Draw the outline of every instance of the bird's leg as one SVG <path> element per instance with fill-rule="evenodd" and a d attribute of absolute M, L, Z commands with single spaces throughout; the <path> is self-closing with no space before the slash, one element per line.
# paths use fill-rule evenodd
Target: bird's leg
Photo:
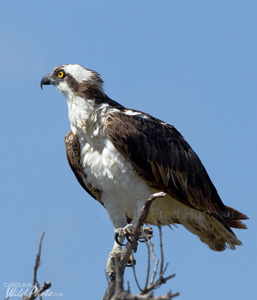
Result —
<path fill-rule="evenodd" d="M 114 234 L 115 239 L 113 248 L 109 255 L 107 262 L 106 271 L 108 275 L 111 279 L 115 279 L 115 261 L 116 259 L 120 260 L 122 253 L 122 246 L 124 246 L 123 241 L 124 243 L 125 237 L 126 238 L 128 242 L 132 243 L 133 236 L 132 231 L 135 223 L 136 223 L 139 211 L 140 211 L 141 207 L 139 207 L 137 212 L 135 214 L 133 219 L 130 224 L 124 225 L 125 218 L 123 219 L 117 220 L 112 223 L 114 223 L 115 231 L 115 236 Z M 142 228 L 142 232 L 139 238 L 140 238 L 139 241 L 144 242 L 147 240 L 151 239 L 153 235 L 153 231 L 151 227 L 144 227 L 146 228 Z M 131 256 L 127 266 L 132 266 L 136 263 L 132 256 Z M 135 253 L 136 251 L 136 245 L 134 251 Z"/>
<path fill-rule="evenodd" d="M 124 242 L 124 238 L 125 238 L 129 241 L 128 242 L 132 243 L 132 241 L 130 237 L 132 237 L 132 232 L 134 224 L 130 223 L 123 228 L 119 228 L 115 230 L 115 240 L 120 246 L 124 246 L 126 244 L 121 243 L 118 239 L 122 238 Z M 140 243 L 141 242 L 145 242 L 145 239 L 151 239 L 153 236 L 153 232 L 152 227 L 144 227 L 146 228 L 142 228 L 142 233 L 139 238 Z"/>
<path fill-rule="evenodd" d="M 122 253 L 122 248 L 120 244 L 118 244 L 115 240 L 112 250 L 109 255 L 107 262 L 106 268 L 106 272 L 110 279 L 113 280 L 115 277 L 115 259 L 116 259 L 120 260 Z"/>
<path fill-rule="evenodd" d="M 109 255 L 107 262 L 106 271 L 107 274 L 110 278 L 112 281 L 115 277 L 115 270 L 116 272 L 115 265 L 115 259 L 120 260 L 123 252 L 122 247 L 125 237 L 118 236 L 116 237 L 116 228 L 115 233 L 115 239 L 113 248 Z M 131 256 L 129 261 L 127 265 L 127 267 L 130 267 L 134 265 L 135 263 L 135 261 L 132 256 Z"/>
<path fill-rule="evenodd" d="M 120 243 L 119 239 L 120 240 L 121 238 L 124 242 L 124 238 L 126 238 L 131 244 L 132 242 L 129 237 L 130 236 L 132 235 L 132 230 L 134 225 L 132 224 L 127 224 L 125 227 L 116 229 L 115 232 L 115 240 L 119 245 L 124 246 L 125 244 Z"/>
<path fill-rule="evenodd" d="M 132 243 L 131 237 L 133 236 L 132 231 L 135 223 L 136 223 L 139 212 L 141 208 L 140 206 L 139 206 L 130 224 L 128 224 L 124 227 L 122 227 L 115 229 L 115 240 L 120 246 L 124 246 L 123 242 L 124 240 L 124 238 L 126 238 L 128 242 Z M 147 240 L 151 239 L 153 236 L 153 231 L 151 227 L 144 227 L 146 228 L 142 228 L 142 232 L 139 238 L 140 243 L 141 242 L 145 242 Z M 120 239 L 122 239 L 122 242 L 120 242 Z"/>

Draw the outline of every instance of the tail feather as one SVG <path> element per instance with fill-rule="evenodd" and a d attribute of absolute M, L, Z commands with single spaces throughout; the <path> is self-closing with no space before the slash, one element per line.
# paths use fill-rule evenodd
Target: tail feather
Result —
<path fill-rule="evenodd" d="M 246 215 L 228 206 L 226 206 L 228 213 L 228 214 L 224 219 L 224 220 L 229 227 L 240 229 L 247 229 L 247 226 L 240 220 L 245 220 L 249 219 Z"/>
<path fill-rule="evenodd" d="M 171 225 L 180 224 L 192 233 L 198 236 L 202 242 L 206 243 L 209 247 L 211 249 L 215 251 L 222 251 L 228 248 L 234 250 L 238 246 L 242 245 L 241 241 L 235 235 L 231 228 L 238 228 L 247 229 L 246 225 L 240 221 L 248 219 L 248 217 L 242 213 L 232 208 L 224 206 L 224 210 L 217 214 L 212 214 L 200 211 L 200 210 L 189 207 L 174 199 L 167 194 L 164 198 L 155 200 L 151 206 L 149 214 L 145 223 L 156 225 L 156 224 L 167 225 Z M 157 191 L 153 189 L 153 193 Z"/>
<path fill-rule="evenodd" d="M 240 229 L 248 229 L 247 225 L 243 223 L 239 220 L 232 220 L 228 219 L 227 218 L 226 223 L 229 227 Z"/>

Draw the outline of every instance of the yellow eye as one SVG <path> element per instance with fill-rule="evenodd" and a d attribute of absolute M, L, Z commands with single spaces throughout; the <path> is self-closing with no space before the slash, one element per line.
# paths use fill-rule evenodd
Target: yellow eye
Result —
<path fill-rule="evenodd" d="M 59 71 L 57 75 L 59 78 L 63 78 L 64 74 L 64 72 L 63 71 Z"/>

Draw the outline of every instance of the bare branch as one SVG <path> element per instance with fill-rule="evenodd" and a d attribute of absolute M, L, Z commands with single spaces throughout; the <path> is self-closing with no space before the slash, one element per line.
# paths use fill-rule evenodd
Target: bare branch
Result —
<path fill-rule="evenodd" d="M 168 267 L 169 263 L 166 263 L 166 264 L 161 274 L 163 275 L 166 271 Z"/>
<path fill-rule="evenodd" d="M 162 276 L 163 272 L 164 256 L 163 249 L 162 236 L 162 232 L 161 227 L 158 223 L 159 234 L 160 242 L 160 247 L 161 261 L 160 272 L 160 276 Z"/>
<path fill-rule="evenodd" d="M 119 259 L 115 258 L 116 274 L 115 286 L 115 290 L 117 294 L 121 293 L 123 290 L 123 269 L 122 264 L 117 260 Z"/>
<path fill-rule="evenodd" d="M 39 244 L 39 248 L 36 258 L 34 269 L 33 286 L 38 286 L 36 287 L 40 288 L 40 286 L 37 280 L 37 271 L 40 265 L 41 265 L 41 261 L 40 259 L 41 255 L 42 241 L 44 237 L 45 231 L 43 231 L 41 236 Z"/>
<path fill-rule="evenodd" d="M 159 262 L 159 261 L 156 257 L 154 251 L 154 246 L 152 242 L 150 240 L 149 242 L 151 249 L 152 256 L 155 263 L 155 264 L 151 280 L 150 281 L 150 285 L 152 285 L 153 284 L 157 273 Z"/>
<path fill-rule="evenodd" d="M 137 246 L 137 241 L 138 241 L 141 234 L 141 228 L 144 224 L 147 217 L 152 203 L 156 198 L 160 198 L 165 196 L 165 193 L 161 192 L 153 194 L 152 194 L 142 207 L 139 213 L 135 224 L 132 231 L 132 236 L 134 237 L 132 243 L 127 243 L 123 251 L 120 262 L 122 269 L 120 275 L 123 276 L 126 266 L 129 260 L 132 253 Z M 104 295 L 103 300 L 107 300 L 111 299 L 114 294 L 115 290 L 115 280 L 111 280 Z"/>
<path fill-rule="evenodd" d="M 133 265 L 132 269 L 133 267 L 133 273 L 135 280 L 137 286 L 140 291 L 143 291 L 142 288 L 141 288 L 136 275 L 135 265 Z"/>
<path fill-rule="evenodd" d="M 165 196 L 165 193 L 161 192 L 159 192 L 151 195 L 139 212 L 136 222 L 132 230 L 132 236 L 134 237 L 133 242 L 134 243 L 127 243 L 124 250 L 121 259 L 122 266 L 123 264 L 125 267 L 129 260 L 130 256 L 134 249 L 137 245 L 137 241 L 138 241 L 141 234 L 141 228 L 144 224 L 147 217 L 152 203 L 155 199 L 160 198 Z"/>
<path fill-rule="evenodd" d="M 144 237 L 146 246 L 147 246 L 147 255 L 148 253 L 147 257 L 148 255 L 147 270 L 146 279 L 144 289 L 144 291 L 147 287 L 149 282 L 150 270 L 151 264 L 150 249 L 149 242 L 148 244 L 149 239 L 146 237 Z"/>
<path fill-rule="evenodd" d="M 135 280 L 138 287 L 140 291 L 140 294 L 134 295 L 130 294 L 130 291 L 124 291 L 123 286 L 123 278 L 125 269 L 128 262 L 133 252 L 137 248 L 137 243 L 142 233 L 142 227 L 147 217 L 152 203 L 156 198 L 162 197 L 166 194 L 162 193 L 158 193 L 150 196 L 150 197 L 142 208 L 139 213 L 135 224 L 132 230 L 132 236 L 133 238 L 131 243 L 127 243 L 122 253 L 120 261 L 116 260 L 116 276 L 115 280 L 110 281 L 108 287 L 104 296 L 103 300 L 117 300 L 121 299 L 128 300 L 138 300 L 142 299 L 146 300 L 170 300 L 179 295 L 178 293 L 173 294 L 170 292 L 163 296 L 154 297 L 153 290 L 159 287 L 175 276 L 175 274 L 168 276 L 164 278 L 163 276 L 167 268 L 168 264 L 164 267 L 164 258 L 161 227 L 159 226 L 160 247 L 161 259 L 161 263 L 159 273 L 159 278 L 155 281 L 158 269 L 159 261 L 156 257 L 154 253 L 154 245 L 150 241 L 148 236 L 143 234 L 144 239 L 147 247 L 148 258 L 146 280 L 144 289 L 142 290 L 138 282 L 135 269 L 133 265 L 133 271 Z M 151 252 L 155 264 L 153 272 L 151 279 L 149 284 L 150 270 Z"/>
<path fill-rule="evenodd" d="M 37 298 L 39 296 L 45 291 L 51 287 L 51 283 L 49 282 L 44 282 L 44 284 L 40 287 L 39 288 L 36 292 L 32 293 L 31 293 L 29 297 L 23 297 L 23 300 L 33 300 Z"/>
<path fill-rule="evenodd" d="M 162 235 L 162 231 L 160 226 L 158 226 L 159 230 L 160 247 L 161 259 L 161 264 L 159 272 L 159 277 L 155 283 L 154 281 L 157 273 L 158 265 L 159 261 L 157 260 L 153 250 L 153 244 L 149 241 L 148 241 L 150 245 L 153 259 L 155 262 L 155 266 L 150 283 L 140 294 L 147 294 L 155 289 L 159 288 L 161 285 L 165 283 L 172 278 L 175 277 L 175 274 L 173 274 L 165 278 L 163 276 L 167 269 L 168 265 L 168 262 L 166 265 L 164 269 L 163 270 L 164 260 L 163 248 Z M 172 297 L 174 297 L 178 295 L 179 294 L 173 294 L 176 295 Z"/>
<path fill-rule="evenodd" d="M 112 298 L 112 300 L 119 300 L 123 299 L 124 300 L 170 300 L 179 295 L 176 294 L 173 294 L 170 292 L 163 296 L 159 296 L 155 297 L 154 298 L 153 293 L 152 293 L 145 295 L 134 295 L 130 294 L 126 291 L 124 291 L 118 295 L 115 294 L 115 297 Z"/>
<path fill-rule="evenodd" d="M 44 283 L 40 288 L 40 286 L 37 279 L 37 272 L 41 264 L 41 255 L 42 241 L 44 237 L 45 232 L 43 230 L 43 232 L 40 239 L 38 252 L 36 257 L 34 269 L 33 283 L 31 292 L 29 296 L 28 297 L 24 296 L 23 299 L 24 300 L 35 300 L 39 295 L 41 300 L 42 298 L 40 295 L 45 291 L 51 287 L 51 283 L 49 282 L 44 282 Z M 37 287 L 37 290 L 34 292 L 35 287 Z"/>
<path fill-rule="evenodd" d="M 132 236 L 133 238 L 131 243 L 127 243 L 122 253 L 120 261 L 116 260 L 116 276 L 115 280 L 110 281 L 104 296 L 103 300 L 117 300 L 121 299 L 128 300 L 138 300 L 142 299 L 146 300 L 170 300 L 179 295 L 178 293 L 173 294 L 170 292 L 163 296 L 154 297 L 153 290 L 159 287 L 175 276 L 175 274 L 168 276 L 164 278 L 163 276 L 167 268 L 168 264 L 163 268 L 164 264 L 164 259 L 162 237 L 161 227 L 159 226 L 160 245 L 161 259 L 161 264 L 159 272 L 159 278 L 154 282 L 157 274 L 159 262 L 154 253 L 154 247 L 147 236 L 143 235 L 146 243 L 148 255 L 148 259 L 146 280 L 144 289 L 142 290 L 138 282 L 135 269 L 133 265 L 133 270 L 136 283 L 140 291 L 140 294 L 134 295 L 130 294 L 130 291 L 124 291 L 123 286 L 123 278 L 125 269 L 128 262 L 133 252 L 137 248 L 137 243 L 142 233 L 142 227 L 148 215 L 150 209 L 151 203 L 157 198 L 162 197 L 166 194 L 162 193 L 157 193 L 150 196 L 150 197 L 140 211 L 138 217 L 134 226 L 132 230 Z M 149 284 L 150 270 L 150 254 L 151 252 L 155 264 L 153 272 L 151 279 Z"/>

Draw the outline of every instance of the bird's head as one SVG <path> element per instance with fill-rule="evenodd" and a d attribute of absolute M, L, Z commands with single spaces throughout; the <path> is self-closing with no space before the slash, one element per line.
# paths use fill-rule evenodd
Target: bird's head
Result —
<path fill-rule="evenodd" d="M 102 91 L 102 86 L 103 82 L 98 73 L 91 70 L 85 68 L 80 65 L 74 64 L 69 64 L 65 65 L 62 65 L 55 68 L 51 74 L 48 74 L 43 77 L 40 84 L 42 90 L 43 85 L 54 85 L 62 93 L 69 97 L 75 95 L 73 94 L 82 95 L 88 88 L 93 86 Z"/>

